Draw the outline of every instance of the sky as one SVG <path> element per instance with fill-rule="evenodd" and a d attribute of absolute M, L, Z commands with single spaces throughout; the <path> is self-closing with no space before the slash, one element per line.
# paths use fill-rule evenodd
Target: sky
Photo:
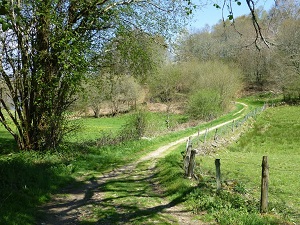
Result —
<path fill-rule="evenodd" d="M 203 8 L 197 8 L 195 12 L 194 17 L 191 22 L 189 26 L 188 25 L 189 30 L 193 31 L 200 30 L 205 27 L 206 23 L 210 26 L 217 24 L 221 19 L 222 21 L 222 10 L 217 8 L 212 5 L 215 3 L 212 3 Z M 250 12 L 245 0 L 239 0 L 241 1 L 241 5 L 239 6 L 232 0 L 233 12 L 234 17 L 237 17 L 243 15 L 248 15 Z M 257 3 L 256 8 L 258 8 L 258 6 L 262 6 L 265 10 L 269 10 L 274 4 L 274 0 L 256 0 Z M 225 20 L 228 14 L 228 13 L 227 9 L 225 9 L 224 14 L 224 15 Z M 215 0 L 217 1 L 211 1 L 217 3 L 221 1 Z M 223 4 L 219 3 L 220 7 Z M 196 2 L 196 0 L 193 1 Z"/>

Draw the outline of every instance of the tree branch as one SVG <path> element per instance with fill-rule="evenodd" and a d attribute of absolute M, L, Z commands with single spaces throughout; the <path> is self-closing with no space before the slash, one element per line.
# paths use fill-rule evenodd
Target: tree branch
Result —
<path fill-rule="evenodd" d="M 261 39 L 265 45 L 269 48 L 270 48 L 269 42 L 267 41 L 266 40 L 262 33 L 262 30 L 259 24 L 255 14 L 255 4 L 253 0 L 246 0 L 248 7 L 250 10 L 252 18 L 253 25 L 256 32 L 256 35 L 255 44 L 259 51 L 260 49 L 257 43 L 258 39 Z"/>

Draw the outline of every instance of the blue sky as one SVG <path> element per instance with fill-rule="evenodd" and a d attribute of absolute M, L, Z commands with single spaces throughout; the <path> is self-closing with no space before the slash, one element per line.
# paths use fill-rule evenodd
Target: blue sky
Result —
<path fill-rule="evenodd" d="M 210 4 L 203 8 L 197 8 L 193 19 L 189 26 L 189 30 L 197 30 L 203 28 L 207 24 L 211 26 L 217 24 L 222 18 L 222 11 L 221 9 L 217 9 L 213 6 L 213 2 L 217 3 L 221 1 L 215 0 L 217 1 L 214 1 Z M 246 1 L 247 0 L 239 0 L 241 1 L 241 5 L 239 6 L 232 0 L 234 18 L 243 15 L 248 15 L 250 12 L 247 6 Z M 274 4 L 274 0 L 256 0 L 257 3 L 256 8 L 261 5 L 265 10 L 269 10 Z M 228 14 L 228 13 L 225 8 L 224 15 L 225 20 Z M 201 0 L 194 0 L 194 2 L 198 2 Z M 220 4 L 221 7 L 221 2 Z"/>

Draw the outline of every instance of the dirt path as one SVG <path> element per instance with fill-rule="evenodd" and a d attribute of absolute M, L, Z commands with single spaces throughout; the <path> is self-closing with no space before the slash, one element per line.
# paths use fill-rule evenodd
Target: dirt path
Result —
<path fill-rule="evenodd" d="M 180 206 L 177 201 L 168 201 L 155 179 L 155 168 L 156 160 L 145 161 L 128 165 L 90 181 L 84 186 L 77 189 L 69 190 L 63 190 L 66 194 L 54 196 L 53 200 L 42 209 L 48 213 L 46 219 L 38 224 L 51 225 L 91 224 L 186 224 L 203 224 L 198 221 L 193 219 L 193 215 Z M 84 221 L 90 221 L 85 224 Z"/>
<path fill-rule="evenodd" d="M 136 162 L 122 167 L 109 173 L 105 174 L 87 182 L 86 184 L 75 189 L 73 188 L 62 190 L 62 194 L 54 196 L 52 201 L 41 209 L 46 213 L 46 218 L 42 221 L 38 222 L 39 225 L 64 225 L 87 224 L 170 224 L 178 224 L 182 225 L 205 224 L 195 219 L 191 213 L 185 210 L 180 204 L 183 200 L 179 199 L 170 202 L 160 189 L 155 177 L 156 172 L 155 167 L 157 159 L 163 157 L 176 145 L 186 142 L 189 137 L 185 137 L 161 147 L 145 156 L 141 158 Z M 213 130 L 232 122 L 232 120 L 226 122 L 210 128 L 209 130 Z M 203 134 L 206 130 L 203 131 L 190 136 L 195 136 L 199 134 Z"/>

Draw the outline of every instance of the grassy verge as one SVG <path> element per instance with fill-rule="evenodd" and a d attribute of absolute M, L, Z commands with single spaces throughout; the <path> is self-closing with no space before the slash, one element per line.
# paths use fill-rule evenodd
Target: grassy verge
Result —
<path fill-rule="evenodd" d="M 184 145 L 178 147 L 178 150 L 173 152 L 159 162 L 159 179 L 168 193 L 174 198 L 184 195 L 188 206 L 204 220 L 212 221 L 216 221 L 220 224 L 296 224 L 300 223 L 299 188 L 299 181 L 298 161 L 300 154 L 299 146 L 300 142 L 300 126 L 299 107 L 278 107 L 276 108 L 271 108 L 258 117 L 252 128 L 242 136 L 238 142 L 233 144 L 228 147 L 210 155 L 198 157 L 196 162 L 199 181 L 194 184 L 183 178 L 183 171 L 180 167 L 182 160 L 181 151 L 185 149 Z M 269 213 L 263 216 L 259 214 L 260 183 L 261 177 L 261 163 L 263 154 L 269 157 L 270 172 L 269 195 Z M 221 165 L 223 185 L 221 193 L 216 191 L 215 172 L 214 158 L 221 158 Z M 191 185 L 195 186 L 191 191 Z"/>
<path fill-rule="evenodd" d="M 133 161 L 145 154 L 156 149 L 160 146 L 168 143 L 181 137 L 187 136 L 205 127 L 214 125 L 233 118 L 238 115 L 246 112 L 246 110 L 239 112 L 244 107 L 238 104 L 238 107 L 228 114 L 214 121 L 176 132 L 171 133 L 148 140 L 131 141 L 113 146 L 97 147 L 93 141 L 102 130 L 112 129 L 116 131 L 122 127 L 126 119 L 122 118 L 118 118 L 116 124 L 108 119 L 102 123 L 100 119 L 94 119 L 90 118 L 79 122 L 85 124 L 84 129 L 79 132 L 76 136 L 69 137 L 69 142 L 57 151 L 49 151 L 44 153 L 32 152 L 15 152 L 16 146 L 13 139 L 7 133 L 0 125 L 0 178 L 0 187 L 1 191 L 0 196 L 0 224 L 34 224 L 37 217 L 40 216 L 37 210 L 37 206 L 49 201 L 51 195 L 57 191 L 62 187 L 70 184 L 77 185 L 81 185 L 83 180 L 90 179 L 98 174 L 112 169 Z M 154 116 L 156 120 L 161 119 L 155 123 L 163 124 L 164 116 Z"/>

